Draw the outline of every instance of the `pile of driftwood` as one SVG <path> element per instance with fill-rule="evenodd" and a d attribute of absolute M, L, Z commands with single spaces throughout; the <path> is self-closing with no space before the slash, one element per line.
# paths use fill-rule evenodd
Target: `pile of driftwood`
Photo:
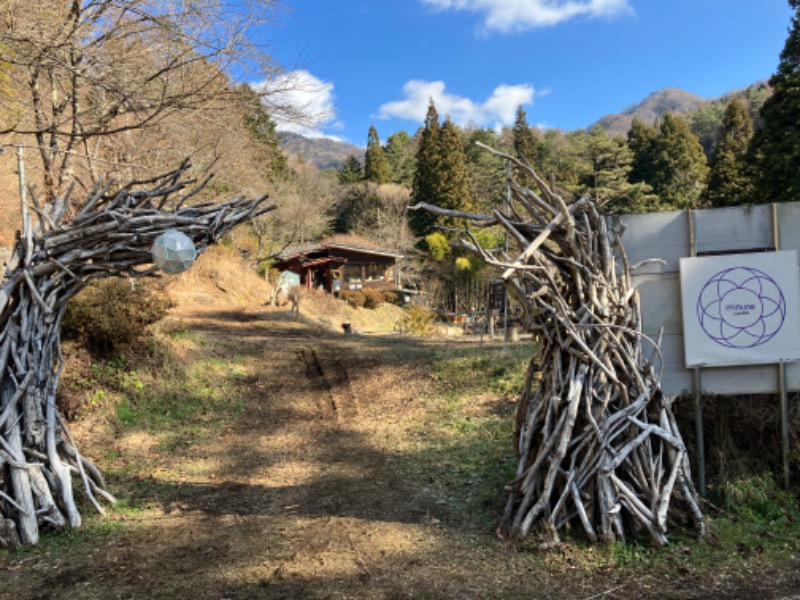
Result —
<path fill-rule="evenodd" d="M 239 198 L 222 204 L 206 203 L 187 204 L 205 185 L 182 179 L 189 165 L 185 164 L 174 172 L 110 193 L 107 188 L 99 188 L 77 209 L 69 202 L 69 195 L 45 206 L 26 207 L 23 200 L 23 229 L 6 270 L 6 280 L 0 288 L 0 545 L 36 544 L 41 527 L 80 526 L 81 519 L 73 494 L 73 476 L 77 477 L 91 503 L 103 513 L 98 497 L 113 502 L 99 470 L 80 453 L 56 406 L 56 390 L 63 365 L 60 341 L 60 327 L 69 300 L 95 278 L 115 276 L 140 277 L 158 274 L 150 250 L 155 239 L 167 230 L 176 229 L 188 235 L 196 244 L 198 253 L 241 222 L 275 208 L 263 205 L 265 198 L 250 200 Z"/>
<path fill-rule="evenodd" d="M 581 528 L 590 540 L 626 541 L 645 531 L 657 545 L 667 544 L 668 523 L 678 504 L 699 535 L 705 535 L 704 520 L 691 479 L 688 455 L 671 409 L 673 399 L 662 394 L 652 359 L 658 354 L 660 340 L 651 340 L 642 334 L 639 295 L 632 285 L 629 265 L 617 231 L 611 231 L 597 204 L 588 197 L 569 203 L 526 162 L 484 147 L 514 164 L 536 181 L 537 191 L 522 186 L 509 176 L 510 202 L 506 210 L 487 215 L 454 212 L 423 204 L 415 206 L 443 216 L 464 218 L 472 227 L 502 226 L 520 254 L 502 257 L 481 249 L 467 228 L 466 247 L 502 269 L 506 288 L 523 309 L 526 330 L 534 332 L 538 353 L 529 365 L 517 411 L 515 438 L 519 461 L 516 477 L 511 484 L 501 532 L 523 538 L 535 532 L 544 546 L 558 543 L 562 532 Z"/>

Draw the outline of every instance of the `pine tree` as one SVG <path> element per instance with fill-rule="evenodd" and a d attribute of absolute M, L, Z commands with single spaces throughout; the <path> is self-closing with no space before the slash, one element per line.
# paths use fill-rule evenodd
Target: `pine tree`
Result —
<path fill-rule="evenodd" d="M 498 150 L 502 150 L 502 141 L 495 129 L 485 128 L 475 128 L 462 133 L 463 146 L 471 176 L 473 188 L 472 193 L 476 206 L 480 206 L 480 211 L 490 213 L 494 210 L 502 207 L 506 199 L 506 168 L 502 159 L 478 146 L 477 142 Z"/>
<path fill-rule="evenodd" d="M 347 185 L 357 183 L 365 178 L 364 177 L 362 167 L 360 161 L 354 155 L 350 155 L 345 161 L 343 165 L 337 171 L 337 177 L 340 184 Z"/>
<path fill-rule="evenodd" d="M 720 138 L 714 151 L 708 183 L 707 197 L 712 206 L 731 206 L 751 202 L 752 196 L 751 178 L 746 162 L 748 149 L 753 133 L 753 125 L 746 103 L 737 97 L 728 104 L 723 117 Z"/>
<path fill-rule="evenodd" d="M 416 168 L 412 186 L 412 204 L 420 203 L 437 204 L 436 194 L 441 162 L 439 143 L 441 128 L 438 114 L 432 99 L 429 104 L 424 125 L 418 135 L 419 142 L 416 157 Z M 409 223 L 412 231 L 416 237 L 423 238 L 434 231 L 436 218 L 425 210 L 409 211 Z"/>
<path fill-rule="evenodd" d="M 371 125 L 369 130 L 367 146 L 365 155 L 364 172 L 364 176 L 365 180 L 380 184 L 389 183 L 390 177 L 389 166 L 383 149 L 381 145 L 379 136 L 375 127 Z"/>
<path fill-rule="evenodd" d="M 653 148 L 654 170 L 651 180 L 647 182 L 653 186 L 653 192 L 660 198 L 660 208 L 667 210 L 674 209 L 678 210 L 697 207 L 705 189 L 708 171 L 707 160 L 698 139 L 691 131 L 686 120 L 668 112 L 664 114 Z"/>
<path fill-rule="evenodd" d="M 280 146 L 280 142 L 275 123 L 252 90 L 246 86 L 240 86 L 239 91 L 246 103 L 246 108 L 243 115 L 243 124 L 245 129 L 258 146 L 261 156 L 259 157 L 266 166 L 268 179 L 274 181 L 289 174 L 289 169 L 286 156 Z"/>
<path fill-rule="evenodd" d="M 756 202 L 795 201 L 800 198 L 800 126 L 800 0 L 789 0 L 789 5 L 795 10 L 790 31 L 780 58 L 777 72 L 769 80 L 774 93 L 765 101 L 760 113 L 763 125 L 753 138 L 751 156 L 755 166 Z"/>
<path fill-rule="evenodd" d="M 332 225 L 334 233 L 353 233 L 367 235 L 377 227 L 381 208 L 381 200 L 378 192 L 379 186 L 367 182 L 362 182 L 356 185 L 348 185 L 343 191 L 339 199 L 330 211 L 332 219 Z"/>
<path fill-rule="evenodd" d="M 630 183 L 628 178 L 633 159 L 633 155 L 624 138 L 618 136 L 610 137 L 601 127 L 597 126 L 590 131 L 575 137 L 574 142 L 575 146 L 574 150 L 577 158 L 577 184 L 570 189 L 579 196 L 587 195 L 602 203 L 606 212 L 613 213 L 642 212 L 647 209 L 647 200 L 653 200 L 653 196 L 648 196 L 649 186 L 642 182 Z"/>

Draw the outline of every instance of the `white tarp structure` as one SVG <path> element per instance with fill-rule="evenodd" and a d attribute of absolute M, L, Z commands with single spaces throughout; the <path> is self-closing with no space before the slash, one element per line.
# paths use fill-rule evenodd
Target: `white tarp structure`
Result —
<path fill-rule="evenodd" d="M 663 327 L 661 358 L 656 357 L 657 367 L 663 368 L 662 389 L 668 394 L 691 394 L 694 390 L 693 369 L 687 365 L 695 364 L 685 351 L 680 272 L 681 259 L 696 257 L 707 259 L 739 254 L 774 256 L 777 250 L 800 250 L 800 203 L 781 203 L 752 206 L 628 215 L 610 217 L 611 225 L 622 223 L 625 227 L 622 240 L 630 265 L 658 257 L 663 262 L 649 262 L 634 271 L 634 281 L 642 299 L 643 327 L 645 335 L 656 338 Z M 716 366 L 702 369 L 701 387 L 704 392 L 727 395 L 778 393 L 780 384 L 776 364 L 764 364 L 772 358 L 734 367 Z M 787 390 L 800 391 L 800 361 L 786 363 L 785 375 Z M 800 348 L 800 335 L 796 334 L 783 341 Z M 782 284 L 784 294 L 799 293 L 796 286 Z M 789 320 L 797 319 L 797 309 L 786 308 Z M 756 350 L 765 350 L 763 345 Z"/>
<path fill-rule="evenodd" d="M 796 360 L 800 343 L 797 329 L 798 309 L 798 251 L 800 247 L 800 202 L 750 206 L 610 217 L 610 226 L 625 225 L 622 242 L 631 266 L 657 257 L 635 270 L 634 280 L 641 297 L 643 333 L 654 339 L 663 333 L 660 351 L 654 358 L 654 367 L 662 369 L 661 388 L 666 394 L 694 394 L 696 405 L 696 449 L 700 491 L 705 492 L 705 465 L 703 441 L 702 393 L 734 396 L 748 394 L 778 394 L 780 401 L 784 473 L 784 483 L 789 486 L 791 461 L 787 391 L 800 391 L 800 360 Z M 681 290 L 683 276 L 687 290 Z"/>

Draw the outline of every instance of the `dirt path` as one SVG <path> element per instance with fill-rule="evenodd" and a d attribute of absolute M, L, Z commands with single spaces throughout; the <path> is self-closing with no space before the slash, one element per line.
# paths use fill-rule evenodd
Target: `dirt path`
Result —
<path fill-rule="evenodd" d="M 108 440 L 109 430 L 89 425 L 79 432 L 88 439 L 103 437 L 114 449 L 101 461 L 123 473 L 126 456 L 151 463 L 150 475 L 132 470 L 112 483 L 132 492 L 131 505 L 146 498 L 143 509 L 117 511 L 87 539 L 68 533 L 0 565 L 0 598 L 209 598 L 619 598 L 782 597 L 800 584 L 797 574 L 758 572 L 756 594 L 750 573 L 726 580 L 700 579 L 688 572 L 665 581 L 643 572 L 635 578 L 614 570 L 586 569 L 565 550 L 553 560 L 515 551 L 493 537 L 490 530 L 463 523 L 453 508 L 437 500 L 426 486 L 408 480 L 404 466 L 414 459 L 402 453 L 395 437 L 415 408 L 416 398 L 432 384 L 422 370 L 404 362 L 386 339 L 335 335 L 289 319 L 285 313 L 220 310 L 180 315 L 201 341 L 186 354 L 211 352 L 242 367 L 236 389 L 244 392 L 243 410 L 221 423 L 211 436 L 202 432 L 168 449 L 153 443 L 147 430 Z"/>

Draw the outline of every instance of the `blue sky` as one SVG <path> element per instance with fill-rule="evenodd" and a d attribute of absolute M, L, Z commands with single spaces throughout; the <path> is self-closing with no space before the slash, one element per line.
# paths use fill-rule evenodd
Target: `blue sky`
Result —
<path fill-rule="evenodd" d="M 422 124 L 429 98 L 433 98 L 440 116 L 448 115 L 456 124 L 492 127 L 512 124 L 517 106 L 523 104 L 529 124 L 570 130 L 587 127 L 603 115 L 620 111 L 662 88 L 677 87 L 709 99 L 769 77 L 776 69 L 793 13 L 785 0 L 344 0 L 284 0 L 285 9 L 278 22 L 260 32 L 272 55 L 305 86 L 289 99 L 320 117 L 311 128 L 282 123 L 278 127 L 307 135 L 332 137 L 364 146 L 370 125 L 375 124 L 382 141 L 401 128 L 412 134 Z"/>

